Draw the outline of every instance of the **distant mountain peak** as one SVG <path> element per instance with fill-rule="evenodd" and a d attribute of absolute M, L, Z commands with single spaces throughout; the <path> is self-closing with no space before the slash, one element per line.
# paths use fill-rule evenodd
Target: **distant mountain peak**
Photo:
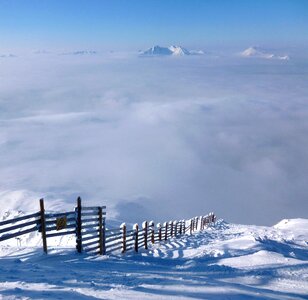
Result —
<path fill-rule="evenodd" d="M 141 52 L 141 55 L 149 56 L 153 56 L 160 55 L 158 56 L 165 55 L 172 55 L 172 51 L 168 48 L 164 47 L 161 47 L 157 45 L 156 45 L 146 50 Z"/>
<path fill-rule="evenodd" d="M 92 50 L 77 50 L 79 51 L 67 52 L 61 54 L 63 55 L 93 55 L 97 54 L 97 52 Z"/>
<path fill-rule="evenodd" d="M 190 51 L 185 48 L 181 46 L 177 46 L 173 45 L 169 47 L 162 47 L 158 45 L 156 45 L 144 51 L 141 51 L 140 54 L 142 56 L 171 56 L 169 55 L 176 56 L 196 55 L 202 55 L 205 53 L 204 52 L 200 50 L 196 50 Z"/>
<path fill-rule="evenodd" d="M 189 51 L 186 49 L 180 46 L 171 46 L 168 48 L 171 52 L 172 50 L 172 55 L 178 55 L 180 56 L 185 55 L 189 55 L 191 54 L 190 51 Z"/>
<path fill-rule="evenodd" d="M 284 56 L 278 55 L 271 53 L 265 49 L 262 48 L 257 46 L 251 46 L 240 53 L 241 56 L 244 57 L 251 57 L 267 59 L 273 59 L 284 60 L 288 60 L 289 58 L 289 56 L 285 55 Z"/>

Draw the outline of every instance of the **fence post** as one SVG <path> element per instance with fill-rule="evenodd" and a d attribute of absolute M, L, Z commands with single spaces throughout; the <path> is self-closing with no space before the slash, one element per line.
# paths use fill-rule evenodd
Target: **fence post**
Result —
<path fill-rule="evenodd" d="M 124 223 L 122 223 L 120 227 L 122 230 L 122 253 L 125 253 L 126 251 L 126 224 Z"/>
<path fill-rule="evenodd" d="M 183 230 L 183 224 L 184 226 L 185 227 L 184 222 L 184 220 L 181 220 L 180 223 L 180 233 L 181 235 L 185 233 L 185 229 L 184 227 L 184 233 Z"/>
<path fill-rule="evenodd" d="M 77 246 L 76 246 L 78 253 L 81 253 L 82 251 L 82 236 L 81 231 L 82 227 L 81 212 L 82 207 L 81 204 L 81 197 L 78 197 L 77 200 L 77 211 L 76 228 L 76 242 Z"/>
<path fill-rule="evenodd" d="M 44 206 L 44 199 L 40 199 L 40 210 L 41 226 L 41 230 L 43 245 L 43 250 L 47 255 L 47 246 L 46 229 L 45 211 Z"/>
<path fill-rule="evenodd" d="M 174 232 L 173 228 L 173 224 L 174 224 L 172 220 L 170 223 L 171 227 L 171 231 L 170 236 L 172 237 Z"/>
<path fill-rule="evenodd" d="M 193 219 L 191 219 L 191 220 L 190 224 L 191 222 L 190 227 L 190 236 L 192 234 L 193 226 Z"/>
<path fill-rule="evenodd" d="M 166 222 L 164 223 L 165 229 L 165 242 L 167 240 L 168 228 L 168 222 Z"/>
<path fill-rule="evenodd" d="M 175 238 L 177 236 L 177 232 L 178 222 L 176 221 L 174 221 L 175 225 L 174 234 Z"/>
<path fill-rule="evenodd" d="M 158 240 L 161 241 L 162 239 L 162 233 L 161 224 L 159 223 L 157 224 L 158 232 Z"/>
<path fill-rule="evenodd" d="M 146 221 L 142 224 L 144 235 L 144 248 L 147 249 L 148 249 L 147 241 L 148 237 L 148 222 Z"/>
<path fill-rule="evenodd" d="M 135 240 L 135 252 L 138 252 L 138 224 L 136 223 L 135 225 L 134 223 L 133 230 L 135 230 L 134 236 Z"/>
<path fill-rule="evenodd" d="M 105 217 L 103 217 L 102 220 L 102 254 L 105 255 L 106 255 L 106 232 Z"/>
<path fill-rule="evenodd" d="M 180 236 L 182 233 L 182 220 L 179 221 L 179 225 L 178 232 Z"/>
<path fill-rule="evenodd" d="M 103 234 L 102 229 L 103 231 L 102 224 L 103 226 L 102 217 L 102 207 L 99 207 L 98 210 L 99 210 L 98 214 L 99 220 L 98 219 L 99 229 L 99 254 L 102 255 L 103 253 Z"/>
<path fill-rule="evenodd" d="M 154 229 L 155 231 L 154 227 L 154 223 L 155 222 L 151 221 L 150 220 L 149 225 L 151 228 L 151 243 L 154 244 L 155 242 L 155 234 Z"/>

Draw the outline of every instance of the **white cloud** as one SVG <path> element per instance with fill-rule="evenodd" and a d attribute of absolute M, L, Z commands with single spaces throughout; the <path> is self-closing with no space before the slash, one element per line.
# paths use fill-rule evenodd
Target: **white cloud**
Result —
<path fill-rule="evenodd" d="M 300 64 L 287 65 L 279 61 L 259 63 L 245 60 L 213 60 L 197 57 L 181 60 L 164 59 L 144 60 L 129 57 L 115 58 L 98 56 L 77 58 L 68 56 L 54 56 L 47 54 L 38 58 L 6 60 L 0 72 L 1 85 L 0 92 L 0 142 L 1 148 L 0 173 L 3 190 L 24 190 L 53 199 L 63 198 L 74 203 L 76 195 L 80 194 L 89 203 L 105 203 L 118 209 L 122 217 L 125 203 L 137 202 L 136 207 L 160 221 L 166 218 L 180 218 L 215 210 L 219 216 L 231 221 L 259 223 L 274 223 L 282 218 L 303 216 L 307 210 L 308 144 L 307 140 L 308 120 L 306 73 L 305 67 Z M 133 217 L 130 211 L 129 220 Z"/>

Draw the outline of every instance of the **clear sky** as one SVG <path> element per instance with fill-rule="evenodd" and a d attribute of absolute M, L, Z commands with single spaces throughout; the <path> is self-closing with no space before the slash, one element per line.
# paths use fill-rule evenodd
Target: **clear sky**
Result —
<path fill-rule="evenodd" d="M 227 0 L 149 0 L 145 1 L 137 0 L 68 0 L 64 1 L 46 0 L 0 0 L 0 35 L 2 46 L 6 48 L 28 46 L 41 47 L 74 45 L 100 47 L 143 47 L 158 43 L 163 44 L 179 44 L 201 46 L 210 44 L 231 43 L 246 43 L 250 44 L 261 43 L 299 44 L 308 42 L 308 1 L 292 0 L 260 0 L 256 1 L 242 0 L 233 1 Z"/>

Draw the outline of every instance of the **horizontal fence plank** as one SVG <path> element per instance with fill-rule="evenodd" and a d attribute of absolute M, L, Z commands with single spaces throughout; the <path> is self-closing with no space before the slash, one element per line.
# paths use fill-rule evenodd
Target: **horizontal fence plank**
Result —
<path fill-rule="evenodd" d="M 27 215 L 20 217 L 10 219 L 3 221 L 0 222 L 0 226 L 1 226 L 14 223 L 24 220 L 32 218 L 38 217 L 40 216 L 40 212 L 36 212 L 38 213 L 35 213 Z"/>
<path fill-rule="evenodd" d="M 135 234 L 133 233 L 126 235 L 126 239 L 128 240 L 133 239 L 135 238 Z"/>
<path fill-rule="evenodd" d="M 109 253 L 114 252 L 118 250 L 121 250 L 122 249 L 122 245 L 116 247 L 114 247 L 107 249 L 109 248 L 106 248 L 106 252 Z"/>
<path fill-rule="evenodd" d="M 52 237 L 61 236 L 72 234 L 76 234 L 76 230 L 70 230 L 72 231 L 67 231 L 52 233 L 47 233 L 46 236 L 48 238 Z"/>
<path fill-rule="evenodd" d="M 99 224 L 90 224 L 86 225 L 82 225 L 81 228 L 82 230 L 87 229 L 93 228 L 94 230 L 94 228 L 99 226 Z"/>
<path fill-rule="evenodd" d="M 120 237 L 115 237 L 107 239 L 106 237 L 106 243 L 110 243 L 118 240 L 122 241 L 122 236 L 118 236 Z"/>
<path fill-rule="evenodd" d="M 116 239 L 118 240 L 106 241 L 105 244 L 111 246 L 109 245 L 120 244 L 124 241 L 121 239 Z"/>
<path fill-rule="evenodd" d="M 57 230 L 57 226 L 55 225 L 53 226 L 46 226 L 46 231 L 52 231 Z M 68 224 L 66 227 L 60 230 L 57 231 L 62 231 L 66 229 L 68 229 L 75 228 L 76 226 L 76 224 Z"/>
<path fill-rule="evenodd" d="M 93 217 L 98 217 L 98 212 L 83 212 L 81 213 L 82 217 L 86 216 Z"/>
<path fill-rule="evenodd" d="M 98 235 L 93 236 L 95 235 L 89 235 L 91 236 L 82 237 L 82 242 L 88 241 L 93 239 L 97 239 L 98 237 Z"/>
<path fill-rule="evenodd" d="M 129 241 L 131 242 L 127 242 L 126 244 L 127 248 L 129 246 L 133 246 L 135 243 L 135 241 Z"/>
<path fill-rule="evenodd" d="M 117 236 L 122 236 L 122 232 L 115 233 L 109 234 L 106 230 L 105 235 L 106 236 L 104 237 L 109 238 Z"/>
<path fill-rule="evenodd" d="M 25 230 L 24 230 L 11 234 L 5 234 L 1 236 L 0 237 L 0 241 L 8 240 L 9 239 L 32 232 L 37 231 L 37 227 L 36 226 Z"/>
<path fill-rule="evenodd" d="M 46 220 L 52 218 L 57 218 L 66 216 L 66 217 L 71 215 L 75 216 L 75 211 L 69 211 L 71 212 L 55 213 L 46 213 L 45 216 Z"/>
<path fill-rule="evenodd" d="M 126 251 L 130 251 L 134 249 L 134 246 L 128 245 L 126 247 Z"/>
<path fill-rule="evenodd" d="M 90 234 L 98 234 L 99 232 L 99 230 L 97 229 L 93 229 L 95 230 L 90 230 L 84 231 L 82 232 L 82 236 L 84 236 Z"/>
<path fill-rule="evenodd" d="M 48 225 L 52 225 L 56 224 L 57 220 L 57 218 L 56 218 L 52 220 L 45 221 L 45 223 L 48 227 Z M 67 223 L 76 223 L 76 221 L 75 217 L 73 218 L 70 217 L 66 219 Z"/>
<path fill-rule="evenodd" d="M 86 210 L 86 211 L 90 210 L 97 211 L 98 213 L 99 207 L 100 206 L 97 206 L 93 207 L 82 207 L 81 210 Z"/>
<path fill-rule="evenodd" d="M 99 245 L 87 248 L 83 248 L 84 251 L 87 252 L 91 252 L 97 250 L 99 250 L 99 246 L 97 246 Z"/>
<path fill-rule="evenodd" d="M 0 233 L 3 233 L 8 231 L 12 231 L 17 229 L 26 227 L 31 225 L 38 224 L 38 220 L 34 220 L 34 221 L 27 222 L 12 226 L 1 229 L 0 228 Z"/>
<path fill-rule="evenodd" d="M 82 219 L 82 223 L 88 223 L 93 222 L 91 223 L 96 222 L 97 223 L 99 219 L 97 215 L 95 218 L 89 219 Z"/>
<path fill-rule="evenodd" d="M 99 242 L 99 241 L 97 238 L 96 240 L 86 243 L 81 244 L 84 246 L 82 247 L 85 247 L 90 246 L 96 244 L 100 243 Z"/>
<path fill-rule="evenodd" d="M 120 228 L 106 228 L 106 232 L 107 231 L 111 232 L 109 231 L 114 232 L 122 231 L 122 229 Z"/>

